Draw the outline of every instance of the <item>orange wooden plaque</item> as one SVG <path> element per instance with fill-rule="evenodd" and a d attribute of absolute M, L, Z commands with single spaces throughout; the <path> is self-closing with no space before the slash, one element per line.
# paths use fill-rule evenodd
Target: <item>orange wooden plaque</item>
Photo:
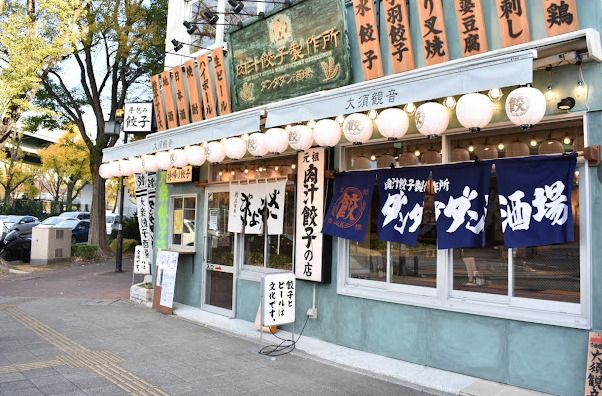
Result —
<path fill-rule="evenodd" d="M 588 396 L 600 393 L 602 386 L 601 387 L 602 380 L 602 333 L 594 332 L 589 332 L 587 355 L 584 395 Z"/>
<path fill-rule="evenodd" d="M 369 80 L 383 76 L 383 68 L 382 57 L 379 43 L 378 26 L 376 22 L 376 18 L 373 0 L 353 0 L 353 9 L 358 40 L 361 57 L 363 76 L 364 80 Z"/>
<path fill-rule="evenodd" d="M 231 113 L 231 105 L 226 72 L 225 65 L 223 48 L 220 47 L 212 51 L 212 55 L 214 75 L 218 105 L 219 114 L 222 115 Z"/>
<path fill-rule="evenodd" d="M 387 27 L 389 48 L 394 72 L 398 73 L 414 69 L 415 67 L 414 56 L 410 31 L 408 8 L 405 0 L 385 0 L 384 5 L 385 19 Z"/>
<path fill-rule="evenodd" d="M 203 99 L 203 105 L 205 117 L 203 118 L 208 119 L 216 117 L 216 105 L 215 98 L 213 90 L 213 83 L 211 78 L 211 74 L 209 68 L 209 62 L 208 53 L 197 58 L 201 88 L 201 92 Z"/>
<path fill-rule="evenodd" d="M 160 87 L 160 75 L 152 75 L 150 80 L 151 82 L 152 93 L 154 110 L 155 114 L 156 123 L 158 131 L 164 131 L 166 128 L 166 122 L 165 115 L 163 112 L 163 106 Z"/>
<path fill-rule="evenodd" d="M 203 120 L 202 102 L 196 74 L 196 64 L 194 60 L 192 60 L 185 63 L 184 66 L 188 91 L 188 98 L 190 106 L 190 116 L 191 122 L 197 122 Z"/>
<path fill-rule="evenodd" d="M 576 0 L 543 0 L 544 15 L 546 26 L 548 36 L 553 36 L 574 31 L 579 29 L 579 23 Z"/>
<path fill-rule="evenodd" d="M 463 1 L 465 0 L 455 0 L 457 21 L 458 29 L 461 42 L 460 43 L 462 56 L 469 56 L 489 51 L 483 16 L 482 5 L 482 0 Z"/>
<path fill-rule="evenodd" d="M 417 2 L 418 12 L 423 44 L 423 49 L 426 65 L 432 65 L 450 60 L 447 40 L 443 10 L 441 0 L 422 0 Z"/>
<path fill-rule="evenodd" d="M 171 74 L 169 71 L 161 72 L 161 77 L 163 88 L 163 92 L 165 103 L 165 108 L 167 119 L 167 125 L 169 129 L 174 128 L 178 126 L 178 119 L 177 110 L 175 106 L 172 88 Z"/>
<path fill-rule="evenodd" d="M 175 90 L 179 124 L 180 126 L 185 125 L 189 123 L 189 113 L 187 100 L 186 96 L 185 85 L 185 74 L 184 70 L 182 66 L 178 66 L 173 69 L 173 74 L 175 85 Z"/>
<path fill-rule="evenodd" d="M 527 6 L 525 0 L 514 0 L 510 1 L 506 0 L 496 0 L 497 13 L 500 26 L 502 43 L 503 47 L 511 46 L 528 42 L 531 40 Z"/>

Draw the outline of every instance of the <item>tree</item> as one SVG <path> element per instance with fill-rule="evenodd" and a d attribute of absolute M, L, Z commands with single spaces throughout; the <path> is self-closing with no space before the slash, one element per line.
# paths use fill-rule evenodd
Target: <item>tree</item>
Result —
<path fill-rule="evenodd" d="M 71 210 L 73 201 L 79 194 L 85 185 L 91 181 L 88 150 L 76 129 L 71 126 L 69 126 L 58 142 L 41 151 L 40 155 L 42 163 L 42 170 L 45 172 L 43 178 L 39 181 L 42 185 L 53 197 L 55 211 L 60 211 L 60 200 L 63 196 L 67 210 Z"/>
<path fill-rule="evenodd" d="M 41 80 L 45 78 L 51 69 L 70 52 L 77 34 L 70 28 L 80 16 L 83 3 L 79 0 L 0 0 L 0 144 L 10 139 L 20 118 L 25 111 L 31 108 L 31 102 L 39 88 Z"/>
<path fill-rule="evenodd" d="M 39 170 L 30 165 L 26 164 L 22 161 L 21 141 L 20 136 L 15 135 L 9 139 L 7 146 L 7 151 L 0 151 L 0 186 L 3 190 L 3 196 L 2 201 L 4 210 L 11 207 L 19 189 L 33 184 L 35 178 Z"/>
<path fill-rule="evenodd" d="M 159 0 L 149 3 L 143 0 L 93 0 L 85 4 L 85 14 L 72 28 L 80 32 L 78 41 L 69 57 L 79 75 L 79 89 L 70 88 L 66 82 L 64 72 L 58 67 L 52 68 L 43 80 L 44 89 L 37 98 L 42 107 L 51 108 L 60 114 L 60 119 L 41 116 L 41 123 L 69 122 L 75 125 L 89 152 L 89 166 L 93 188 L 89 243 L 98 245 L 103 250 L 108 251 L 105 227 L 105 183 L 97 173 L 102 161 L 102 149 L 115 145 L 118 139 L 105 133 L 105 111 L 110 119 L 115 119 L 116 110 L 123 107 L 129 92 L 136 84 L 145 82 L 149 76 L 162 70 L 161 64 L 166 26 L 167 0 Z M 93 115 L 96 124 L 93 128 L 84 123 L 83 102 Z M 144 84 L 146 95 L 150 98 L 149 83 Z"/>

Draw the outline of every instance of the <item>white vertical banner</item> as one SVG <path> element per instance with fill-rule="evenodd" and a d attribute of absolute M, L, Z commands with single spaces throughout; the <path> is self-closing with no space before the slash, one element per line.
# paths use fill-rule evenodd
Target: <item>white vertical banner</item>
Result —
<path fill-rule="evenodd" d="M 134 269 L 133 267 L 134 274 L 150 274 L 150 267 L 147 260 L 143 247 L 140 245 L 135 246 L 134 265 Z"/>
<path fill-rule="evenodd" d="M 148 179 L 146 173 L 135 174 L 136 203 L 138 222 L 141 241 L 141 245 L 146 261 L 150 262 L 152 246 L 149 239 L 150 232 L 149 228 L 148 219 Z"/>
<path fill-rule="evenodd" d="M 298 153 L 297 180 L 296 229 L 295 238 L 295 278 L 322 283 L 322 260 L 323 240 L 322 229 L 324 213 L 324 176 L 325 152 L 324 148 L 314 148 Z"/>
<path fill-rule="evenodd" d="M 148 263 L 153 263 L 154 245 L 154 232 L 155 214 L 156 192 L 156 175 L 158 174 L 154 173 L 147 173 L 147 195 L 148 209 L 146 214 L 147 218 L 149 233 L 149 245 L 150 247 L 149 256 L 147 256 Z"/>
<path fill-rule="evenodd" d="M 294 274 L 290 272 L 278 273 L 266 275 L 262 279 L 262 326 L 282 325 L 295 322 L 295 278 Z"/>
<path fill-rule="evenodd" d="M 179 256 L 178 252 L 166 251 L 159 251 L 157 257 L 157 266 L 161 269 L 160 273 L 161 281 L 160 279 L 161 287 L 160 305 L 169 308 L 173 308 L 173 302 L 177 270 Z"/>
<path fill-rule="evenodd" d="M 285 196 L 286 180 L 263 182 L 247 184 L 230 184 L 230 192 L 228 230 L 229 232 L 242 233 L 243 225 L 245 234 L 262 234 L 264 223 L 264 210 L 267 210 L 266 216 L 267 230 L 269 235 L 279 235 L 283 233 L 283 224 Z"/>

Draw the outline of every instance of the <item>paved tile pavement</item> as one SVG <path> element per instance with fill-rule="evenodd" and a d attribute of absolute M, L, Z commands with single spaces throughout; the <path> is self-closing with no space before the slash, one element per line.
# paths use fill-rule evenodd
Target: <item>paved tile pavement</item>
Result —
<path fill-rule="evenodd" d="M 112 274 L 112 262 L 93 266 L 71 267 L 36 276 L 37 286 L 32 289 L 26 274 L 0 280 L 0 387 L 0 395 L 260 395 L 426 395 L 421 392 L 381 379 L 319 362 L 300 352 L 275 358 L 257 354 L 258 345 L 247 340 L 222 333 L 201 325 L 158 313 L 120 298 L 130 283 L 132 273 Z"/>

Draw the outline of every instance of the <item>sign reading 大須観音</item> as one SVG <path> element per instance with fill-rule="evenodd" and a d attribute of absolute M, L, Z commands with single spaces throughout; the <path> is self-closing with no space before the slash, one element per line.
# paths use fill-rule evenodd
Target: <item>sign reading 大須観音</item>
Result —
<path fill-rule="evenodd" d="M 348 39 L 345 30 L 345 10 L 342 0 L 306 0 L 230 33 L 227 41 L 231 58 L 234 93 L 233 102 L 235 110 L 247 109 L 255 106 L 318 91 L 342 86 L 349 83 L 351 76 Z"/>
<path fill-rule="evenodd" d="M 261 313 L 262 325 L 266 326 L 287 324 L 295 322 L 295 274 L 286 272 L 288 273 L 278 273 L 265 275 L 262 279 L 262 315 Z"/>
<path fill-rule="evenodd" d="M 602 394 L 602 333 L 594 332 L 589 332 L 589 343 L 587 353 L 587 360 L 585 382 L 585 390 L 584 395 L 588 396 L 593 395 L 598 395 Z"/>
<path fill-rule="evenodd" d="M 151 101 L 146 103 L 128 103 L 124 105 L 124 113 L 123 128 L 124 132 L 133 133 L 147 133 L 151 132 L 152 124 L 152 118 L 153 104 Z"/>
<path fill-rule="evenodd" d="M 264 223 L 267 224 L 267 233 L 271 235 L 279 235 L 283 233 L 283 223 L 285 196 L 286 180 L 255 183 L 251 184 L 232 184 L 230 187 L 230 192 L 228 226 L 228 232 L 242 233 L 244 228 L 244 234 L 264 234 Z"/>
<path fill-rule="evenodd" d="M 317 148 L 298 153 L 297 199 L 296 218 L 295 265 L 295 276 L 300 279 L 318 282 L 323 282 L 322 260 L 323 240 L 322 230 L 324 207 L 324 176 L 325 150 L 321 148 Z"/>

